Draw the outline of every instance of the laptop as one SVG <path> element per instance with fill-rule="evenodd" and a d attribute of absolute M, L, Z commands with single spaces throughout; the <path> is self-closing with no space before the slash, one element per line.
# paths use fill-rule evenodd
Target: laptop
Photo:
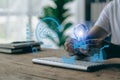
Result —
<path fill-rule="evenodd" d="M 86 61 L 74 60 L 76 61 L 72 64 L 66 63 L 63 62 L 62 58 L 54 57 L 45 57 L 43 58 L 36 58 L 32 59 L 32 62 L 36 64 L 46 65 L 50 66 L 54 66 L 64 68 L 77 70 L 88 71 L 95 71 L 99 69 L 104 68 L 108 66 L 116 65 L 120 65 L 118 64 L 107 64 L 103 62 L 102 63 L 100 62 L 92 62 Z"/>

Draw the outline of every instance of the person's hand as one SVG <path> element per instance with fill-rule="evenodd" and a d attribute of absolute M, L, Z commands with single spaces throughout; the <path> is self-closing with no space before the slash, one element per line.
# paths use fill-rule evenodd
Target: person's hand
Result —
<path fill-rule="evenodd" d="M 90 55 L 89 52 L 90 52 L 92 48 L 101 48 L 102 46 L 102 41 L 104 40 L 98 39 L 89 39 L 91 40 L 86 40 L 86 49 L 80 48 L 79 49 L 82 54 L 90 56 L 88 55 Z"/>
<path fill-rule="evenodd" d="M 78 41 L 72 38 L 68 38 L 65 43 L 64 46 L 65 44 L 65 49 L 69 54 L 71 56 L 75 56 L 76 60 L 82 60 L 86 58 L 87 56 L 81 53 L 79 49 L 80 48 L 76 48 L 75 50 L 74 46 L 74 42 Z"/>
<path fill-rule="evenodd" d="M 69 54 L 71 56 L 75 55 L 76 53 L 74 49 L 74 40 L 76 40 L 72 38 L 68 38 L 67 40 L 66 38 L 66 41 L 64 45 L 65 45 L 65 49 Z"/>

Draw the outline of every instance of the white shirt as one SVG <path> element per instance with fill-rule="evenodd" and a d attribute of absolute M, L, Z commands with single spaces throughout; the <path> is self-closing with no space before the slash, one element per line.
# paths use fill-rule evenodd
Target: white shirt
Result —
<path fill-rule="evenodd" d="M 106 6 L 105 7 L 101 13 L 98 19 L 95 24 L 95 26 L 98 26 L 102 28 L 108 32 L 108 33 L 112 34 L 111 41 L 111 42 L 115 44 L 120 45 L 120 0 L 114 0 L 112 1 Z"/>

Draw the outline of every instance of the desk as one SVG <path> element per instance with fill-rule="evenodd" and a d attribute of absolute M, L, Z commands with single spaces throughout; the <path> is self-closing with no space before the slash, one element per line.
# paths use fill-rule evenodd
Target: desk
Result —
<path fill-rule="evenodd" d="M 55 56 L 60 57 L 62 54 L 67 53 L 63 50 L 56 50 L 48 49 L 44 49 L 44 50 L 40 52 L 37 54 L 31 54 L 33 53 L 26 54 L 12 55 L 6 54 L 2 54 L 1 52 L 0 57 L 0 80 L 120 80 L 120 68 L 116 68 L 114 67 L 100 70 L 96 72 L 86 72 L 78 71 L 67 69 L 59 68 L 48 66 L 39 65 L 33 64 L 31 60 L 34 58 L 50 56 Z M 120 62 L 120 60 L 119 59 L 115 59 L 115 60 Z"/>

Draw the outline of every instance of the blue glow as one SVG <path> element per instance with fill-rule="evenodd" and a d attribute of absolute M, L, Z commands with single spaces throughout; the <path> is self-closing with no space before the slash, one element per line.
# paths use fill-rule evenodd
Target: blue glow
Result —
<path fill-rule="evenodd" d="M 73 44 L 74 49 L 81 48 L 86 49 L 86 42 L 84 41 L 74 41 L 74 46 Z"/>
<path fill-rule="evenodd" d="M 41 22 L 42 24 L 42 21 L 47 21 L 48 20 L 53 21 L 57 26 L 57 28 L 59 31 L 63 28 L 62 27 L 57 21 L 57 20 L 51 17 L 48 17 L 41 19 L 37 25 L 35 31 L 35 35 L 38 42 L 41 42 L 40 38 L 46 38 L 45 34 L 46 35 L 48 35 L 46 34 L 51 35 L 51 32 L 50 31 L 45 29 L 44 27 L 40 33 L 41 24 L 42 26 Z M 57 36 L 53 36 L 51 37 L 55 37 Z M 40 35 L 43 34 L 42 36 Z"/>
<path fill-rule="evenodd" d="M 75 40 L 73 47 L 74 45 L 74 49 L 79 48 L 87 49 L 86 48 L 86 42 L 85 42 L 88 31 L 88 27 L 84 24 L 78 24 L 78 25 L 74 27 L 74 34 L 76 41 Z"/>
<path fill-rule="evenodd" d="M 57 20 L 51 17 L 47 17 L 42 19 L 43 21 L 48 20 L 50 20 L 54 22 L 55 23 L 56 23 L 58 31 L 59 29 L 59 32 L 62 28 L 62 27 L 58 22 Z"/>
<path fill-rule="evenodd" d="M 90 57 L 90 62 L 96 62 L 100 61 L 99 58 L 99 54 L 98 53 L 94 53 L 94 54 L 95 55 Z"/>
<path fill-rule="evenodd" d="M 88 30 L 87 26 L 83 24 L 78 24 L 74 29 L 74 33 L 75 39 L 73 43 L 74 43 L 73 47 L 74 49 L 81 48 L 86 49 L 86 42 L 85 41 Z M 73 64 L 74 64 L 75 60 L 75 56 L 71 56 L 68 60 L 64 55 L 62 58 L 62 59 L 64 63 Z"/>
<path fill-rule="evenodd" d="M 105 52 L 103 52 L 104 47 L 105 48 L 108 48 L 109 46 L 110 45 L 106 45 L 100 49 L 100 61 L 104 61 L 102 60 L 106 59 L 107 56 Z"/>
<path fill-rule="evenodd" d="M 80 28 L 76 29 L 78 28 L 74 28 L 74 34 L 76 38 L 76 40 L 74 42 L 74 47 L 73 45 L 74 49 L 79 48 L 87 49 L 86 48 L 86 44 L 85 40 L 88 30 L 84 24 L 82 24 L 77 26 Z M 90 57 L 90 62 L 99 62 L 97 61 L 101 62 L 104 61 L 104 60 L 106 56 L 104 52 L 103 51 L 104 48 L 109 47 L 109 45 L 105 45 L 105 46 L 101 48 L 99 52 L 97 52 L 95 51 L 94 55 Z M 74 64 L 75 62 L 75 56 L 71 56 L 70 58 L 65 58 L 67 57 L 63 56 L 61 58 L 64 63 L 70 64 Z M 40 23 L 42 22 L 39 22 L 36 27 L 36 32 L 35 30 L 37 40 L 40 41 L 39 35 L 40 37 L 40 32 L 39 32 L 41 28 L 40 27 L 39 25 L 42 25 Z M 60 31 L 62 29 L 60 25 L 54 18 L 49 17 L 47 18 L 42 19 L 45 20 L 51 20 L 57 24 L 57 27 Z M 30 39 L 32 32 L 30 32 L 30 28 L 29 25 L 27 25 L 26 32 L 27 37 L 26 38 L 27 40 L 31 40 Z M 39 50 L 35 47 L 31 46 L 32 50 L 33 53 L 37 53 L 38 51 Z M 46 31 L 49 35 L 49 32 L 44 29 L 42 29 L 41 33 L 46 34 Z M 77 34 L 79 31 L 79 35 Z"/>
<path fill-rule="evenodd" d="M 106 46 L 102 47 L 98 53 L 94 53 L 94 55 L 90 57 L 90 62 L 103 62 L 104 60 L 107 56 L 105 53 L 106 52 L 103 52 L 104 47 L 105 48 L 108 48 L 110 46 L 108 45 L 104 45 Z"/>
<path fill-rule="evenodd" d="M 88 30 L 87 26 L 83 24 L 79 24 L 75 27 L 74 28 L 74 35 L 76 39 L 73 43 L 74 43 L 73 48 L 76 49 L 82 47 L 80 48 L 86 49 L 86 42 L 84 41 L 86 37 Z M 75 56 L 71 56 L 68 60 L 64 55 L 62 58 L 63 62 L 67 63 L 72 64 L 75 62 Z"/>
<path fill-rule="evenodd" d="M 65 56 L 62 56 L 62 61 L 65 63 L 70 64 L 74 64 L 75 62 L 75 56 L 71 56 L 70 58 L 66 58 Z"/>
<path fill-rule="evenodd" d="M 47 18 L 43 18 L 42 21 L 49 20 L 53 21 L 55 24 L 56 22 L 57 28 L 60 32 L 62 29 L 62 27 L 54 18 L 50 17 L 45 17 Z M 62 56 L 62 61 L 66 63 L 73 64 L 75 60 L 75 56 L 74 58 L 73 56 L 68 59 L 64 56 Z M 40 41 L 40 37 L 39 37 L 41 33 L 39 31 L 41 23 L 41 22 L 40 20 L 38 24 L 37 24 L 35 32 L 37 40 Z M 42 32 L 46 32 L 44 30 Z M 45 33 L 43 33 L 43 34 L 44 34 Z"/>
<path fill-rule="evenodd" d="M 37 53 L 38 52 L 38 48 L 34 47 L 32 47 L 32 53 Z"/>
<path fill-rule="evenodd" d="M 28 24 L 27 23 L 26 30 L 26 40 L 28 41 L 32 40 L 31 39 L 32 31 L 31 33 L 30 28 Z M 29 42 L 27 42 L 28 44 L 31 48 L 32 49 L 32 53 L 37 53 L 38 51 L 38 49 L 37 48 L 32 46 Z"/>
<path fill-rule="evenodd" d="M 31 33 L 29 25 L 27 23 L 26 28 L 26 37 L 27 41 L 29 41 L 31 36 Z"/>
<path fill-rule="evenodd" d="M 88 31 L 88 27 L 84 24 L 78 24 L 78 25 L 74 27 L 74 35 L 77 41 L 84 41 L 86 38 Z"/>
<path fill-rule="evenodd" d="M 86 25 L 82 24 L 78 24 L 74 29 L 74 33 L 76 41 L 75 39 L 74 42 L 74 46 L 73 44 L 74 49 L 80 48 L 84 48 L 82 49 L 86 50 L 86 44 L 85 40 L 87 35 L 88 29 Z M 109 45 L 105 45 L 105 46 L 98 50 L 99 49 L 92 49 L 93 51 L 92 50 L 93 56 L 91 53 L 90 56 L 90 62 L 103 62 L 106 56 L 104 52 L 103 51 L 104 48 L 109 47 Z M 80 52 L 80 54 L 81 54 L 81 53 Z"/>

